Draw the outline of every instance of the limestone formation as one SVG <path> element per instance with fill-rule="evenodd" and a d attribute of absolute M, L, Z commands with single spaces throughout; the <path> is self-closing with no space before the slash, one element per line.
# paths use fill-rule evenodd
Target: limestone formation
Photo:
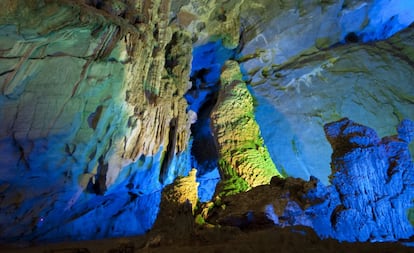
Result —
<path fill-rule="evenodd" d="M 414 2 L 399 0 L 344 0 L 340 1 L 232 0 L 0 0 L 0 249 L 5 243 L 22 245 L 55 241 L 121 237 L 146 233 L 155 225 L 147 237 L 123 244 L 109 252 L 125 252 L 181 243 L 191 252 L 191 243 L 208 247 L 210 242 L 217 241 L 225 248 L 232 237 L 239 241 L 230 243 L 241 251 L 250 249 L 246 234 L 264 238 L 271 243 L 275 233 L 286 246 L 284 235 L 297 228 L 280 230 L 273 227 L 311 226 L 321 239 L 328 237 L 351 241 L 392 241 L 413 236 L 413 150 L 414 88 L 413 84 L 414 38 Z M 210 198 L 218 180 L 217 157 L 222 180 L 218 186 L 214 202 L 205 203 L 202 209 L 194 209 L 201 191 L 206 201 Z M 301 227 L 299 233 L 308 234 L 306 243 L 312 251 L 315 234 Z M 76 249 L 62 247 L 64 251 L 86 252 L 88 248 Z M 281 179 L 277 167 L 284 175 L 303 178 Z M 278 243 L 268 248 L 280 250 Z M 202 134 L 192 134 L 198 127 Z M 199 163 L 194 163 L 196 155 L 200 157 Z M 393 127 L 399 123 L 396 135 Z M 290 233 L 288 238 L 299 239 Z"/>
<path fill-rule="evenodd" d="M 162 185 L 171 182 L 178 175 L 188 173 L 186 152 L 190 126 L 186 112 L 187 103 L 183 97 L 188 88 L 191 54 L 191 37 L 184 31 L 169 25 L 170 0 L 140 1 L 46 1 L 40 0 L 18 1 L 0 1 L 0 106 L 0 151 L 7 159 L 0 159 L 1 173 L 2 192 L 5 197 L 0 208 L 2 222 L 0 236 L 4 240 L 42 240 L 50 238 L 87 238 L 107 236 L 112 233 L 123 235 L 149 229 L 156 216 Z M 130 213 L 140 213 L 140 208 L 148 209 L 129 223 L 136 225 L 129 228 L 121 228 Z M 107 210 L 101 215 L 112 222 L 97 225 L 92 217 L 101 213 L 100 206 Z M 123 197 L 116 196 L 113 192 L 124 193 Z M 79 222 L 83 223 L 83 229 L 76 228 Z"/>
<path fill-rule="evenodd" d="M 189 175 L 185 177 L 178 177 L 174 182 L 174 183 L 164 188 L 163 197 L 163 201 L 167 203 L 173 204 L 174 203 L 178 206 L 182 206 L 186 205 L 191 207 L 190 210 L 194 210 L 197 204 L 198 200 L 198 196 L 197 191 L 199 183 L 196 180 L 196 173 L 197 173 L 196 169 L 192 169 L 189 173 Z"/>
<path fill-rule="evenodd" d="M 409 238 L 414 235 L 414 229 L 410 222 L 413 205 L 413 163 L 408 150 L 408 145 L 412 138 L 414 130 L 413 121 L 405 120 L 398 126 L 398 135 L 379 139 L 374 130 L 345 118 L 339 121 L 330 123 L 325 126 L 327 137 L 333 147 L 332 164 L 331 186 L 325 186 L 314 177 L 309 181 L 291 178 L 281 179 L 276 177 L 267 185 L 257 187 L 247 192 L 221 198 L 220 203 L 212 207 L 205 216 L 209 223 L 238 227 L 242 229 L 257 229 L 274 225 L 283 227 L 300 225 L 312 227 L 320 237 L 325 238 L 331 237 L 343 241 L 393 241 L 397 239 Z"/>
<path fill-rule="evenodd" d="M 248 74 L 253 96 L 257 99 L 256 119 L 262 130 L 262 136 L 277 167 L 291 176 L 307 179 L 312 176 L 319 178 L 324 184 L 328 184 L 330 145 L 325 139 L 322 128 L 324 124 L 345 117 L 349 117 L 365 125 L 375 128 L 381 136 L 391 135 L 394 125 L 404 118 L 414 118 L 412 103 L 414 91 L 412 83 L 412 42 L 413 27 L 408 25 L 413 21 L 413 15 L 396 10 L 413 8 L 403 1 L 357 1 L 260 1 L 253 3 L 244 3 L 241 10 L 243 32 L 241 37 L 242 49 L 241 66 Z M 408 27 L 406 30 L 389 38 L 400 27 Z M 366 45 L 362 42 L 373 42 Z"/>
<path fill-rule="evenodd" d="M 194 221 L 193 214 L 198 202 L 198 198 L 197 189 L 199 184 L 196 180 L 196 170 L 192 169 L 187 177 L 179 177 L 171 184 L 165 187 L 163 190 L 160 206 L 160 210 L 156 221 L 151 231 L 148 235 L 151 242 L 155 238 L 163 243 L 167 243 L 172 240 L 173 242 L 189 240 L 191 238 L 191 234 L 194 228 Z"/>
<path fill-rule="evenodd" d="M 236 48 L 239 44 L 240 37 L 241 17 L 240 18 L 241 9 L 245 1 L 241 0 L 237 1 L 233 0 L 228 1 L 210 0 L 198 0 L 196 1 L 189 1 L 189 3 L 180 7 L 176 3 L 172 3 L 175 8 L 179 9 L 177 13 L 177 20 L 179 25 L 185 28 L 194 34 L 195 38 L 197 44 L 203 44 L 210 40 L 216 40 L 221 39 L 225 47 L 230 48 Z"/>
<path fill-rule="evenodd" d="M 380 241 L 391 241 L 397 238 L 408 238 L 414 234 L 414 227 L 410 224 L 408 215 L 409 209 L 413 207 L 414 193 L 414 165 L 408 147 L 414 133 L 414 122 L 409 120 L 403 120 L 397 128 L 398 134 L 380 139 L 374 130 L 356 123 L 348 119 L 343 120 L 324 126 L 327 137 L 334 150 L 332 157 L 332 171 L 331 182 L 339 194 L 340 202 L 332 214 L 331 220 L 335 236 L 338 240 L 357 241 L 365 241 L 369 240 Z"/>
<path fill-rule="evenodd" d="M 357 44 L 338 46 L 327 51 L 323 51 L 298 58 L 293 62 L 271 67 L 266 72 L 265 82 L 252 88 L 252 92 L 257 100 L 256 119 L 262 129 L 262 135 L 268 147 L 272 158 L 278 168 L 284 168 L 289 175 L 306 179 L 312 176 L 319 178 L 323 183 L 328 184 L 329 167 L 331 148 L 328 142 L 324 139 L 323 124 L 345 117 L 351 118 L 358 122 L 376 129 L 380 136 L 387 136 L 394 132 L 393 126 L 405 118 L 413 119 L 414 115 L 413 98 L 414 94 L 413 77 L 413 66 L 411 58 L 411 38 L 414 31 L 411 26 L 404 32 L 396 35 L 385 42 L 357 45 Z"/>
<path fill-rule="evenodd" d="M 253 85 L 253 94 L 258 102 L 256 116 L 272 158 L 278 168 L 285 171 L 289 175 L 306 179 L 313 175 L 321 179 L 323 183 L 328 184 L 330 146 L 323 136 L 322 125 L 347 116 L 378 130 L 381 137 L 393 132 L 392 126 L 403 118 L 413 117 L 410 101 L 413 91 L 411 83 L 411 62 L 407 60 L 411 54 L 410 35 L 399 34 L 384 42 L 379 42 L 374 45 L 362 45 L 357 43 L 387 39 L 400 28 L 407 27 L 413 20 L 413 15 L 398 10 L 411 8 L 402 1 L 365 1 L 361 0 L 343 1 L 243 1 L 239 9 L 239 13 L 225 16 L 228 24 L 230 19 L 240 19 L 240 59 L 242 68 L 247 73 L 249 83 Z M 196 25 L 202 22 L 205 32 L 211 25 L 221 30 L 224 25 L 217 26 L 210 18 L 209 11 L 215 9 L 213 1 L 199 7 L 190 1 L 182 10 L 193 15 L 187 29 L 196 31 Z M 222 8 L 226 11 L 226 6 L 231 6 L 236 1 L 226 1 Z M 393 40 L 401 45 L 391 46 Z M 385 120 L 378 120 L 382 115 L 386 115 Z M 355 77 L 359 81 L 347 81 Z M 379 8 L 388 9 L 382 12 Z M 403 99 L 392 99 L 396 96 Z M 348 44 L 342 48 L 340 44 Z M 383 108 L 379 111 L 372 109 Z"/>
<path fill-rule="evenodd" d="M 243 229 L 257 229 L 275 226 L 275 224 L 282 227 L 286 226 L 303 225 L 312 227 L 310 220 L 305 214 L 305 210 L 313 204 L 310 200 L 306 198 L 306 194 L 317 186 L 318 182 L 316 178 L 308 181 L 297 178 L 289 178 L 283 179 L 279 177 L 274 177 L 269 184 L 256 187 L 247 192 L 222 197 L 213 207 L 203 213 L 206 221 L 212 224 L 217 224 L 225 226 L 234 226 Z"/>
<path fill-rule="evenodd" d="M 234 61 L 227 61 L 224 66 L 220 79 L 220 90 L 216 105 L 212 112 L 211 116 L 213 133 L 217 141 L 218 150 L 220 158 L 219 164 L 220 168 L 222 181 L 217 192 L 224 195 L 238 193 L 259 185 L 268 184 L 273 176 L 280 175 L 272 161 L 260 135 L 260 130 L 254 118 L 254 108 L 253 99 L 242 78 L 238 63 Z"/>

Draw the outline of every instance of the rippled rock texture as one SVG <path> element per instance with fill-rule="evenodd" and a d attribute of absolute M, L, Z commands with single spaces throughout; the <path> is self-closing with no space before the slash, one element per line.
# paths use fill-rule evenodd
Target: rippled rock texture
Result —
<path fill-rule="evenodd" d="M 414 113 L 413 59 L 412 49 L 413 27 L 410 28 L 386 41 L 369 44 L 354 44 L 338 46 L 330 49 L 299 57 L 294 61 L 280 65 L 275 65 L 261 71 L 267 77 L 262 79 L 264 82 L 253 87 L 253 93 L 258 102 L 256 118 L 261 127 L 263 138 L 276 165 L 279 169 L 284 168 L 289 175 L 308 179 L 311 175 L 321 179 L 323 183 L 328 184 L 329 167 L 331 148 L 328 142 L 324 139 L 323 125 L 343 117 L 348 117 L 363 124 L 377 129 L 380 136 L 385 136 L 393 133 L 393 127 L 404 118 L 414 119 Z"/>
<path fill-rule="evenodd" d="M 219 157 L 219 167 L 222 179 L 216 192 L 220 195 L 226 195 L 246 191 L 259 185 L 268 184 L 273 176 L 280 175 L 271 159 L 260 135 L 260 129 L 254 117 L 254 108 L 253 99 L 245 83 L 242 78 L 238 63 L 234 61 L 228 61 L 224 64 L 220 79 L 220 87 L 219 94 L 216 105 L 211 114 L 211 121 L 213 132 L 217 142 Z"/>
<path fill-rule="evenodd" d="M 311 176 L 316 176 L 325 184 L 329 184 L 328 179 L 331 147 L 324 137 L 323 125 L 346 116 L 377 130 L 380 136 L 392 135 L 394 126 L 404 118 L 414 119 L 413 97 L 414 93 L 413 78 L 412 44 L 413 28 L 409 28 L 385 42 L 372 42 L 387 39 L 398 30 L 409 26 L 414 20 L 413 12 L 405 12 L 414 6 L 406 1 L 348 1 L 261 1 L 256 4 L 244 4 L 247 15 L 242 10 L 243 27 L 246 27 L 241 35 L 243 69 L 247 72 L 253 87 L 253 96 L 257 99 L 256 118 L 261 128 L 261 132 L 273 160 L 279 170 L 285 170 L 288 175 L 307 179 Z"/>
<path fill-rule="evenodd" d="M 289 175 L 307 179 L 312 175 L 317 177 L 328 185 L 330 145 L 324 138 L 323 125 L 346 116 L 374 128 L 383 136 L 391 134 L 395 125 L 404 118 L 413 118 L 412 98 L 414 91 L 411 84 L 412 76 L 412 49 L 412 28 L 388 40 L 385 52 L 384 42 L 366 44 L 362 43 L 384 40 L 410 25 L 414 21 L 413 3 L 399 0 L 388 1 L 382 0 L 369 1 L 355 0 L 333 1 L 278 1 L 263 0 L 253 2 L 245 1 L 239 6 L 233 1 L 208 5 L 201 1 L 189 3 L 180 9 L 183 13 L 192 14 L 187 27 L 198 35 L 196 43 L 203 43 L 206 34 L 234 35 L 226 37 L 235 37 L 233 30 L 240 30 L 239 38 L 240 58 L 242 69 L 253 86 L 253 95 L 257 100 L 256 117 L 272 158 L 279 170 L 284 170 Z M 219 18 L 225 21 L 225 25 L 216 26 Z M 399 41 L 394 46 L 392 41 Z"/>
<path fill-rule="evenodd" d="M 337 206 L 331 218 L 336 236 L 339 240 L 360 241 L 373 240 L 386 241 L 409 237 L 414 234 L 413 226 L 409 221 L 409 210 L 412 206 L 414 187 L 414 165 L 407 145 L 413 140 L 414 132 L 414 121 L 404 120 L 397 126 L 398 135 L 380 139 L 373 129 L 355 123 L 347 119 L 342 120 L 325 126 L 327 137 L 334 150 L 332 157 L 332 171 L 331 182 L 339 194 L 341 205 Z"/>
<path fill-rule="evenodd" d="M 412 209 L 412 202 L 414 187 L 414 165 L 408 149 L 408 144 L 412 141 L 414 132 L 414 121 L 404 120 L 398 126 L 398 135 L 380 139 L 374 130 L 347 119 L 343 119 L 337 122 L 331 123 L 325 126 L 326 135 L 333 148 L 331 181 L 332 185 L 327 187 L 314 177 L 309 181 L 291 178 L 283 179 L 274 177 L 269 185 L 257 187 L 248 192 L 222 198 L 218 204 L 208 210 L 208 214 L 205 218 L 214 224 L 235 226 L 244 229 L 256 229 L 276 225 L 281 227 L 302 225 L 311 227 L 323 238 L 331 237 L 343 241 L 392 241 L 410 237 L 414 235 Z"/>
<path fill-rule="evenodd" d="M 208 154 L 203 153 L 203 141 L 193 139 L 199 153 L 210 159 L 218 159 L 222 181 L 216 192 L 221 196 L 254 188 L 244 195 L 250 198 L 243 203 L 252 210 L 234 209 L 235 215 L 214 221 L 229 200 L 216 198 L 213 209 L 218 211 L 214 215 L 207 209 L 205 218 L 212 222 L 247 227 L 259 216 L 259 226 L 305 225 L 313 227 L 320 235 L 346 240 L 393 240 L 413 235 L 407 217 L 412 217 L 412 161 L 408 149 L 412 132 L 411 121 L 414 117 L 413 26 L 408 26 L 414 19 L 412 2 L 397 0 L 286 1 L 122 0 L 0 0 L 0 243 L 101 238 L 144 233 L 154 225 L 162 200 L 159 228 L 177 218 L 190 227 L 194 225 L 186 198 L 195 206 L 197 192 L 196 173 L 191 170 L 190 128 L 199 118 L 209 122 L 209 112 L 202 116 L 200 110 L 202 96 L 218 96 L 217 102 L 210 100 L 212 132 L 207 132 L 209 144 L 214 142 L 217 151 L 209 145 Z M 219 175 L 207 168 L 201 192 L 210 195 Z M 344 120 L 327 126 L 328 142 L 324 136 L 324 126 L 345 117 L 377 130 L 380 137 L 394 135 L 393 127 L 400 123 L 398 136 L 380 139 L 372 129 Z M 205 48 L 200 54 L 213 50 L 213 57 L 199 58 L 191 64 L 192 47 Z M 270 178 L 279 174 L 276 167 L 284 174 L 311 180 Z M 162 188 L 188 173 L 190 178 L 180 178 L 162 194 Z M 191 74 L 191 68 L 198 73 L 196 78 Z M 185 97 L 195 100 L 187 104 Z M 269 186 L 253 187 L 271 182 Z M 390 38 L 402 28 L 406 29 Z"/>
<path fill-rule="evenodd" d="M 62 239 L 82 239 L 142 233 L 150 228 L 156 217 L 162 185 L 171 183 L 175 176 L 188 173 L 186 150 L 189 136 L 189 125 L 186 112 L 187 104 L 183 96 L 189 87 L 188 83 L 191 55 L 191 39 L 185 32 L 168 26 L 170 1 L 132 1 L 119 5 L 120 1 L 85 1 L 1 1 L 0 32 L 0 85 L 1 89 L 0 104 L 1 199 L 0 216 L 0 236 L 4 241 Z"/>

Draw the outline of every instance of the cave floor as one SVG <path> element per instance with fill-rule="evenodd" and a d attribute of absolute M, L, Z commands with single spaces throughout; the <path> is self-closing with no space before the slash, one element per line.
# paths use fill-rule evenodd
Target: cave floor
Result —
<path fill-rule="evenodd" d="M 40 245 L 21 248 L 16 246 L 0 246 L 0 252 L 6 252 L 15 253 L 19 252 L 34 253 L 120 253 L 147 252 L 159 252 L 159 253 L 170 252 L 254 252 L 314 253 L 334 252 L 338 253 L 345 252 L 371 252 L 384 253 L 389 252 L 410 253 L 414 252 L 414 248 L 404 246 L 403 242 L 385 243 L 341 243 L 332 239 L 327 239 L 323 240 L 319 239 L 313 231 L 305 227 L 299 227 L 279 228 L 275 227 L 257 228 L 242 230 L 232 227 L 211 228 L 205 227 L 198 227 L 190 233 L 184 235 L 178 230 L 174 234 L 174 230 L 164 231 L 151 231 L 146 235 L 142 236 L 90 241 L 68 242 Z M 404 242 L 412 244 L 413 238 Z"/>

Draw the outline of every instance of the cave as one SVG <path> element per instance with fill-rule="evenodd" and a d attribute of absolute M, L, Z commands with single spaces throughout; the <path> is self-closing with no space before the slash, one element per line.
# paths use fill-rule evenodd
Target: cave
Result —
<path fill-rule="evenodd" d="M 213 109 L 216 104 L 219 91 L 221 70 L 226 60 L 234 59 L 237 49 L 229 49 L 223 46 L 221 39 L 213 42 L 209 42 L 195 47 L 192 52 L 193 57 L 190 78 L 192 86 L 185 95 L 188 103 L 189 104 L 187 110 L 191 110 L 196 116 L 196 120 L 191 126 L 191 132 L 192 136 L 191 140 L 192 168 L 197 168 L 197 180 L 200 184 L 198 190 L 199 198 L 201 202 L 205 202 L 210 201 L 214 194 L 216 185 L 220 179 L 218 167 L 219 155 L 216 142 L 212 132 L 210 116 Z"/>
<path fill-rule="evenodd" d="M 276 252 L 412 252 L 414 245 L 414 2 L 407 0 L 275 1 L 265 0 L 253 1 L 83 0 L 0 0 L 0 203 L 0 252 L 7 252 Z"/>

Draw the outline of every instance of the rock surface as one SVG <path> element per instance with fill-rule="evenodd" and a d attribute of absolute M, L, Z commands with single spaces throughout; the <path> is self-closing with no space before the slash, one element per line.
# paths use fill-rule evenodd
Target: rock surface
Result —
<path fill-rule="evenodd" d="M 185 241 L 191 239 L 191 231 L 193 230 L 195 222 L 194 221 L 193 215 L 198 203 L 198 196 L 197 191 L 199 183 L 196 180 L 196 170 L 192 169 L 187 177 L 179 177 L 171 184 L 165 187 L 163 190 L 160 206 L 160 210 L 155 223 L 152 229 L 146 236 L 150 239 L 146 246 L 149 246 L 155 242 L 158 244 L 162 241 L 174 240 L 175 241 Z"/>
<path fill-rule="evenodd" d="M 130 1 L 129 5 L 116 1 L 86 1 L 89 5 L 81 1 L 5 1 L 0 2 L 0 88 L 0 125 L 1 179 L 0 236 L 3 241 L 66 239 L 82 239 L 142 233 L 150 228 L 156 217 L 162 186 L 171 182 L 179 174 L 185 174 L 189 172 L 187 148 L 189 128 L 186 111 L 187 103 L 183 97 L 188 88 L 191 55 L 191 38 L 186 32 L 169 26 L 169 1 Z"/>
<path fill-rule="evenodd" d="M 211 123 L 214 135 L 216 139 L 219 153 L 219 167 L 222 179 L 215 194 L 224 195 L 233 194 L 245 191 L 257 186 L 269 183 L 273 176 L 280 175 L 273 163 L 260 135 L 260 130 L 254 118 L 254 111 L 253 98 L 242 79 L 242 75 L 240 71 L 238 63 L 234 61 L 227 61 L 223 67 L 222 73 L 220 77 L 220 89 L 216 105 L 211 114 Z"/>
<path fill-rule="evenodd" d="M 278 235 L 277 240 L 291 250 L 294 239 L 301 241 L 312 250 L 317 237 L 309 230 L 300 228 L 298 233 L 307 233 L 307 237 L 294 236 L 291 229 L 281 230 L 267 227 L 301 225 L 313 227 L 320 236 L 352 241 L 379 241 L 406 238 L 413 234 L 414 212 L 412 205 L 412 163 L 408 149 L 412 136 L 412 127 L 413 113 L 413 26 L 387 39 L 413 21 L 412 2 L 398 0 L 284 1 L 124 0 L 0 0 L 0 207 L 0 243 L 40 242 L 54 240 L 77 240 L 141 234 L 149 230 L 155 222 L 159 208 L 161 213 L 153 232 L 136 244 L 127 239 L 109 252 L 129 252 L 135 248 L 148 250 L 160 246 L 160 251 L 177 247 L 188 251 L 194 241 L 198 246 L 216 250 L 228 243 L 237 249 L 246 250 L 251 242 L 261 250 Z M 210 121 L 207 112 L 200 113 L 201 96 L 213 96 L 224 61 L 235 58 L 254 87 L 249 90 L 236 62 L 229 62 L 223 70 L 221 90 L 212 121 L 221 160 L 220 167 L 223 180 L 217 192 L 234 194 L 268 182 L 277 173 L 271 159 L 282 173 L 307 179 L 314 175 L 309 182 L 299 179 L 273 179 L 270 184 L 233 197 L 216 198 L 214 203 L 207 203 L 197 217 L 225 226 L 212 228 L 207 224 L 198 231 L 191 210 L 177 200 L 196 202 L 195 172 L 162 190 L 178 176 L 187 175 L 191 168 L 190 124 Z M 372 129 L 344 120 L 326 127 L 334 152 L 332 162 L 333 173 L 329 182 L 331 148 L 324 137 L 323 125 L 346 116 L 377 130 L 380 137 L 394 134 L 392 127 L 401 122 L 397 136 L 380 139 Z M 202 173 L 206 182 L 202 191 L 211 193 L 218 179 L 214 164 Z M 214 51 L 191 62 L 192 46 L 203 46 Z M 204 154 L 202 140 L 194 141 L 197 151 L 209 159 L 215 151 L 211 146 Z M 191 85 L 198 86 L 193 105 L 186 100 Z M 338 248 L 338 242 L 325 241 L 324 246 Z M 190 73 L 190 67 L 197 72 L 197 77 Z M 215 141 L 206 130 L 209 142 Z M 278 244 L 266 249 L 280 249 Z M 246 235 L 239 229 L 251 231 Z"/>
<path fill-rule="evenodd" d="M 196 252 L 265 252 L 307 253 L 355 252 L 371 252 L 386 253 L 390 252 L 407 253 L 411 253 L 412 249 L 398 243 L 351 243 L 341 242 L 331 239 L 327 239 L 323 240 L 319 239 L 311 229 L 303 227 L 275 228 L 257 230 L 252 230 L 242 231 L 233 228 L 213 229 L 199 228 L 194 230 L 190 239 L 181 240 L 177 238 L 147 237 L 132 237 L 120 239 L 109 239 L 97 241 L 62 243 L 51 245 L 34 247 L 22 249 L 6 249 L 8 253 L 32 253 L 63 252 L 118 253 L 152 252 L 156 253 L 183 252 L 191 253 Z"/>
<path fill-rule="evenodd" d="M 237 1 L 233 0 L 228 1 L 210 0 L 198 0 L 194 1 L 189 1 L 184 5 L 179 1 L 176 3 L 172 3 L 172 8 L 177 10 L 176 15 L 178 24 L 193 34 L 197 45 L 204 44 L 212 39 L 216 40 L 221 39 L 225 47 L 230 48 L 236 48 L 239 44 L 240 37 L 241 17 L 240 19 L 241 10 L 247 1 L 241 0 Z"/>
<path fill-rule="evenodd" d="M 348 119 L 343 119 L 325 126 L 326 135 L 334 150 L 332 157 L 332 165 L 331 186 L 325 186 L 314 177 L 309 181 L 290 178 L 282 179 L 274 177 L 270 184 L 258 187 L 246 192 L 231 196 L 224 197 L 205 213 L 206 220 L 214 224 L 238 227 L 242 229 L 256 229 L 276 225 L 281 227 L 302 225 L 312 227 L 321 238 L 334 238 L 341 241 L 392 241 L 409 238 L 414 235 L 413 221 L 411 211 L 413 207 L 414 177 L 414 165 L 408 150 L 408 143 L 412 141 L 414 130 L 414 122 L 407 120 L 402 121 L 398 128 L 398 135 L 380 139 L 373 129 L 358 124 Z"/>
<path fill-rule="evenodd" d="M 413 118 L 412 98 L 413 90 L 411 83 L 412 61 L 406 61 L 412 47 L 409 32 L 395 36 L 387 42 L 397 40 L 402 43 L 396 47 L 388 46 L 384 53 L 384 42 L 360 46 L 362 42 L 384 40 L 410 25 L 414 19 L 412 3 L 400 0 L 387 1 L 383 0 L 367 1 L 360 0 L 344 1 L 276 1 L 263 0 L 253 2 L 244 0 L 239 7 L 230 10 L 232 5 L 236 7 L 235 1 L 227 1 L 221 4 L 210 2 L 212 6 L 219 6 L 219 10 L 214 13 L 225 13 L 221 17 L 226 20 L 226 25 L 216 26 L 217 16 L 211 14 L 215 7 L 207 8 L 195 8 L 196 4 L 190 1 L 182 10 L 192 14 L 193 18 L 186 27 L 194 32 L 201 23 L 204 31 L 199 33 L 198 43 L 205 41 L 203 34 L 214 34 L 214 30 L 229 37 L 235 37 L 233 32 L 224 32 L 238 30 L 239 19 L 241 27 L 239 46 L 241 53 L 239 59 L 243 72 L 247 74 L 253 86 L 253 95 L 258 101 L 256 116 L 272 158 L 278 168 L 291 176 L 308 179 L 312 175 L 318 177 L 323 183 L 328 184 L 330 147 L 324 138 L 322 126 L 331 121 L 346 117 L 350 117 L 379 131 L 380 136 L 385 136 L 390 134 L 394 125 L 403 118 Z M 344 44 L 355 44 L 352 46 L 337 47 Z"/>
<path fill-rule="evenodd" d="M 263 138 L 277 167 L 285 169 L 288 175 L 307 179 L 311 176 L 317 176 L 324 184 L 328 184 L 329 167 L 331 148 L 324 138 L 323 129 L 324 124 L 347 116 L 358 122 L 376 129 L 381 137 L 393 134 L 393 127 L 404 118 L 414 119 L 414 100 L 413 71 L 411 43 L 414 29 L 410 28 L 386 41 L 366 45 L 360 44 L 345 45 L 299 57 L 295 61 L 277 66 L 269 67 L 266 71 L 262 71 L 264 82 L 253 87 L 253 93 L 259 104 L 256 108 L 256 118 L 261 128 Z"/>
<path fill-rule="evenodd" d="M 243 55 L 257 55 L 254 60 L 243 65 L 248 71 L 262 69 L 273 64 L 279 65 L 293 60 L 298 56 L 307 54 L 328 48 L 339 43 L 344 43 L 364 41 L 381 40 L 388 38 L 400 30 L 409 26 L 414 20 L 414 13 L 405 10 L 410 10 L 414 7 L 412 3 L 402 0 L 376 0 L 372 1 L 356 0 L 326 1 L 283 1 L 261 0 L 254 3 L 246 2 L 242 5 L 241 12 L 243 32 L 241 40 L 244 46 L 242 51 Z M 260 80 L 260 72 L 256 73 Z"/>
<path fill-rule="evenodd" d="M 338 240 L 357 241 L 390 241 L 402 238 L 408 238 L 414 234 L 414 229 L 409 220 L 408 210 L 413 207 L 414 177 L 414 164 L 407 146 L 413 140 L 414 128 L 414 121 L 404 120 L 397 127 L 398 135 L 380 139 L 373 129 L 357 124 L 347 119 L 336 122 L 326 125 L 325 130 L 328 139 L 334 150 L 332 157 L 332 172 L 331 181 L 339 195 L 341 205 L 336 207 L 331 217 L 335 236 Z"/>

